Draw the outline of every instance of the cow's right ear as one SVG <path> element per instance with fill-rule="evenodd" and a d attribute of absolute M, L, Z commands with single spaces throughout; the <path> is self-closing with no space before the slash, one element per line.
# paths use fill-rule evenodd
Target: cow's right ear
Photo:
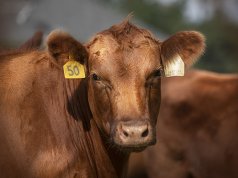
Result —
<path fill-rule="evenodd" d="M 67 33 L 59 30 L 54 30 L 56 31 L 51 32 L 48 37 L 47 40 L 48 51 L 51 57 L 52 56 L 59 64 L 63 64 L 69 60 L 70 58 L 79 62 L 82 64 L 85 64 L 88 54 L 86 48 L 79 42 Z"/>

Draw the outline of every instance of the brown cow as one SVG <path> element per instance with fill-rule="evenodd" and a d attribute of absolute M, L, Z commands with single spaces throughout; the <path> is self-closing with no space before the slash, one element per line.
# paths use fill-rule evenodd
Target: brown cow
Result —
<path fill-rule="evenodd" d="M 3 47 L 2 49 L 0 46 L 0 56 L 4 56 L 9 55 L 18 54 L 20 52 L 21 54 L 24 50 L 24 52 L 40 49 L 40 48 L 42 44 L 43 36 L 43 32 L 39 30 L 40 31 L 36 31 L 31 38 L 30 38 L 22 44 L 16 49 L 7 49 L 7 50 Z"/>
<path fill-rule="evenodd" d="M 220 74 L 202 71 L 190 71 L 185 77 L 179 78 L 167 78 L 162 81 L 162 100 L 158 123 L 157 131 L 158 144 L 147 149 L 144 154 L 148 172 L 150 178 L 238 178 L 238 139 L 235 138 L 238 133 L 238 74 Z M 140 171 L 143 169 L 140 166 Z"/>
<path fill-rule="evenodd" d="M 33 36 L 20 46 L 18 50 L 22 51 L 25 50 L 34 50 L 39 49 L 42 44 L 43 34 L 44 33 L 40 30 L 38 31 L 36 31 Z"/>
<path fill-rule="evenodd" d="M 130 152 L 141 150 L 155 142 L 155 125 L 160 103 L 160 84 L 161 70 L 163 66 L 168 66 L 178 54 L 188 68 L 199 56 L 204 50 L 204 37 L 197 32 L 179 32 L 164 42 L 157 40 L 146 30 L 137 27 L 126 21 L 97 34 L 88 44 L 82 45 L 66 33 L 58 31 L 53 32 L 48 36 L 47 45 L 47 50 L 40 50 L 0 55 L 0 171 L 1 177 L 35 177 L 40 178 L 51 177 L 101 177 L 105 178 L 124 177 L 126 173 L 128 160 Z M 81 79 L 65 79 L 72 76 L 81 77 Z"/>

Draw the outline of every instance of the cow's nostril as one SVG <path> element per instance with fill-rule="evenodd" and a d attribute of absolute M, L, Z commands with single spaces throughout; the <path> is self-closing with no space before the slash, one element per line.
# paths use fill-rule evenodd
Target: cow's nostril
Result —
<path fill-rule="evenodd" d="M 130 135 L 125 131 L 123 129 L 123 132 L 124 136 L 128 137 Z"/>
<path fill-rule="evenodd" d="M 121 146 L 136 147 L 142 147 L 153 144 L 155 141 L 155 139 L 152 128 L 148 120 L 142 120 L 136 121 L 132 120 L 134 121 L 119 121 L 115 126 L 115 130 L 111 130 L 113 131 L 113 141 L 117 144 Z"/>
<path fill-rule="evenodd" d="M 141 135 L 143 137 L 147 137 L 149 133 L 148 127 Z"/>

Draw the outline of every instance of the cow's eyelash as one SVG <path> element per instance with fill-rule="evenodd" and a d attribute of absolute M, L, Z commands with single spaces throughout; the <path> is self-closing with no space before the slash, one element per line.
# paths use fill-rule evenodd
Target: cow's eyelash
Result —
<path fill-rule="evenodd" d="M 112 88 L 111 82 L 102 77 L 95 73 L 93 73 L 90 75 L 95 82 L 102 84 L 107 87 L 110 88 Z"/>
<path fill-rule="evenodd" d="M 150 74 L 147 78 L 147 80 L 148 80 L 153 77 L 161 77 L 163 73 L 162 68 L 157 68 L 159 69 L 156 69 L 152 72 Z"/>
<path fill-rule="evenodd" d="M 94 73 L 92 75 L 93 80 L 97 81 L 101 80 L 101 77 L 98 75 Z"/>
<path fill-rule="evenodd" d="M 160 68 L 158 69 L 153 72 L 153 76 L 157 77 L 161 77 L 162 75 L 162 68 Z"/>

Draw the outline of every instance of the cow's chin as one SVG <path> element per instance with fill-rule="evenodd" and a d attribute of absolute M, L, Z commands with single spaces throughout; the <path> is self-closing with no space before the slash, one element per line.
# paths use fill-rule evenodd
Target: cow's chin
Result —
<path fill-rule="evenodd" d="M 149 146 L 154 145 L 156 142 L 156 138 L 152 138 L 154 139 L 150 139 L 152 140 L 147 142 L 141 143 L 135 143 L 137 142 L 129 143 L 123 143 L 117 140 L 114 140 L 113 138 L 113 143 L 117 149 L 123 152 L 128 152 L 126 153 L 135 152 L 140 152 L 144 150 Z"/>

